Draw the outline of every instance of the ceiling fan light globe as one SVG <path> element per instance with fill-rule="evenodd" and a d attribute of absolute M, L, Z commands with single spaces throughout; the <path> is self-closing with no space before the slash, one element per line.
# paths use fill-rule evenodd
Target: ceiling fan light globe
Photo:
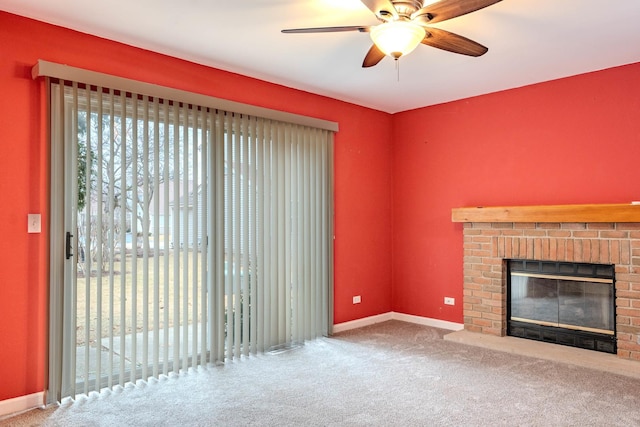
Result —
<path fill-rule="evenodd" d="M 415 23 L 407 21 L 394 21 L 381 24 L 372 28 L 370 32 L 371 39 L 382 52 L 396 59 L 413 51 L 420 43 L 426 35 L 426 30 L 421 26 Z"/>

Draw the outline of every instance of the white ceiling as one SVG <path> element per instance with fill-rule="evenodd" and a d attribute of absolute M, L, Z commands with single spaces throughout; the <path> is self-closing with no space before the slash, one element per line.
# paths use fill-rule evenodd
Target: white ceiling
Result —
<path fill-rule="evenodd" d="M 0 0 L 0 9 L 210 66 L 246 75 L 392 113 L 640 61 L 640 0 L 505 0 L 476 12 L 433 25 L 474 40 L 490 48 L 484 56 L 476 58 L 450 53 L 423 45 L 399 61 L 399 79 L 394 61 L 388 57 L 373 68 L 361 69 L 362 61 L 371 44 L 368 33 L 355 32 L 305 34 L 282 34 L 280 30 L 286 28 L 350 25 L 374 25 L 380 22 L 359 0 L 58 0 Z"/>

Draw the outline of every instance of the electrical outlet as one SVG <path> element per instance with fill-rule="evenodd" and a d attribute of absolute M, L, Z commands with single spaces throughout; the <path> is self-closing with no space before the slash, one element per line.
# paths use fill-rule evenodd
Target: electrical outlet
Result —
<path fill-rule="evenodd" d="M 39 214 L 28 214 L 28 233 L 40 233 L 41 231 L 41 215 Z"/>
<path fill-rule="evenodd" d="M 455 298 L 449 297 L 444 297 L 444 304 L 447 305 L 455 305 Z"/>
<path fill-rule="evenodd" d="M 353 304 L 360 304 L 361 302 L 361 296 L 359 295 L 357 296 L 353 296 Z"/>

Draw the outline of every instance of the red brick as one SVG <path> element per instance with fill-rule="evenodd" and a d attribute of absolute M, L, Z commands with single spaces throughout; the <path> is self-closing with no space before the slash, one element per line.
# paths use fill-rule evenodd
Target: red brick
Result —
<path fill-rule="evenodd" d="M 519 236 L 523 236 L 524 235 L 524 231 L 520 229 L 515 229 L 513 230 L 502 230 L 501 235 L 507 237 Z"/>
<path fill-rule="evenodd" d="M 491 256 L 495 257 L 499 256 L 503 256 L 504 250 L 504 237 L 495 237 L 492 242 L 491 255 Z"/>
<path fill-rule="evenodd" d="M 628 350 L 636 352 L 640 351 L 640 344 L 632 342 L 620 341 L 617 343 L 617 347 L 624 350 Z"/>
<path fill-rule="evenodd" d="M 615 223 L 588 223 L 587 226 L 588 229 L 599 230 L 611 230 L 615 229 Z"/>
<path fill-rule="evenodd" d="M 495 229 L 512 229 L 514 228 L 514 224 L 513 223 L 499 222 L 497 223 L 492 223 L 492 228 Z"/>
<path fill-rule="evenodd" d="M 466 238 L 467 235 L 470 238 L 477 235 L 481 235 L 482 234 L 482 230 L 470 229 L 465 229 L 463 230 L 463 234 Z"/>
<path fill-rule="evenodd" d="M 546 238 L 544 239 L 540 239 L 541 245 L 541 259 L 545 260 L 549 260 L 550 248 L 550 239 Z"/>
<path fill-rule="evenodd" d="M 488 299 L 483 299 L 483 304 L 488 307 L 490 308 L 493 307 L 502 307 L 502 301 L 498 300 Z M 491 311 L 490 309 L 487 311 Z"/>
<path fill-rule="evenodd" d="M 597 232 L 599 231 L 574 231 L 571 235 L 575 238 L 597 238 L 599 233 Z"/>
<path fill-rule="evenodd" d="M 613 240 L 609 242 L 610 248 L 610 259 L 609 261 L 614 264 L 619 264 L 621 259 L 620 254 L 620 241 L 616 240 Z"/>
<path fill-rule="evenodd" d="M 591 262 L 597 263 L 601 260 L 599 259 L 600 255 L 600 240 L 596 239 L 592 239 L 591 242 L 591 252 L 592 256 L 591 258 Z"/>
<path fill-rule="evenodd" d="M 519 239 L 519 247 L 520 245 L 519 251 L 520 257 L 526 258 L 527 256 L 527 240 L 526 238 L 523 238 Z"/>
<path fill-rule="evenodd" d="M 535 259 L 543 259 L 542 243 L 542 239 L 534 239 L 534 244 L 533 251 Z"/>
<path fill-rule="evenodd" d="M 490 223 L 474 222 L 473 224 L 473 228 L 476 229 L 490 229 L 492 228 L 492 224 Z"/>
<path fill-rule="evenodd" d="M 504 316 L 505 314 L 505 312 L 504 307 L 492 307 L 492 313 L 497 314 Z"/>
<path fill-rule="evenodd" d="M 562 230 L 559 230 L 555 231 L 549 231 L 548 234 L 549 237 L 566 238 L 571 237 L 571 231 Z"/>
<path fill-rule="evenodd" d="M 480 285 L 490 285 L 493 283 L 491 279 L 484 277 L 476 277 L 473 279 L 473 283 Z"/>
<path fill-rule="evenodd" d="M 485 272 L 483 273 L 483 277 L 491 278 L 494 279 L 498 279 L 500 282 L 502 278 L 502 272 L 499 272 L 491 271 L 489 272 Z"/>
<path fill-rule="evenodd" d="M 473 238 L 473 242 L 476 243 L 489 243 L 491 242 L 491 238 L 490 236 L 486 236 L 482 235 L 480 236 L 476 236 Z"/>
<path fill-rule="evenodd" d="M 557 239 L 557 258 L 559 261 L 563 261 L 567 259 L 566 254 L 566 239 Z"/>
<path fill-rule="evenodd" d="M 636 230 L 640 230 L 640 222 L 636 223 L 616 223 L 616 229 L 623 230 L 629 230 L 631 231 Z"/>
<path fill-rule="evenodd" d="M 630 273 L 630 271 L 629 266 L 623 266 L 619 264 L 618 263 L 615 267 L 615 272 L 616 274 L 621 273 L 621 274 Z"/>
<path fill-rule="evenodd" d="M 501 265 L 503 264 L 503 260 L 499 258 L 484 258 L 483 261 L 483 263 L 490 265 Z"/>
<path fill-rule="evenodd" d="M 475 264 L 481 264 L 482 262 L 482 258 L 480 257 L 467 257 L 464 261 L 466 262 L 464 263 Z"/>
<path fill-rule="evenodd" d="M 501 322 L 502 320 L 502 316 L 493 314 L 494 313 L 484 313 L 483 316 L 484 319 L 492 320 L 493 321 L 497 321 Z"/>
<path fill-rule="evenodd" d="M 464 242 L 463 245 L 463 249 L 467 250 L 480 249 L 482 246 L 482 244 L 478 243 L 473 243 L 471 239 L 469 242 Z"/>
<path fill-rule="evenodd" d="M 627 316 L 623 316 L 617 315 L 616 318 L 616 323 L 619 325 L 630 325 L 631 323 L 631 318 Z"/>
<path fill-rule="evenodd" d="M 584 223 L 562 223 L 560 228 L 567 230 L 577 230 L 586 229 L 586 224 Z"/>
<path fill-rule="evenodd" d="M 510 238 L 505 238 L 504 247 L 504 257 L 506 258 L 510 258 L 513 256 L 512 247 L 512 239 Z"/>
<path fill-rule="evenodd" d="M 610 252 L 609 247 L 608 241 L 602 241 L 600 245 L 600 255 L 599 262 L 603 263 L 607 263 L 611 262 Z"/>
<path fill-rule="evenodd" d="M 536 224 L 537 228 L 542 229 L 548 230 L 555 229 L 560 229 L 561 225 L 560 223 L 538 223 Z"/>
<path fill-rule="evenodd" d="M 514 223 L 514 228 L 517 229 L 534 229 L 536 228 L 535 223 Z"/>
<path fill-rule="evenodd" d="M 587 239 L 583 239 L 585 240 L 581 240 L 582 248 L 583 260 L 587 262 L 590 262 L 592 258 L 591 251 L 591 240 Z"/>
<path fill-rule="evenodd" d="M 465 312 L 465 317 L 474 318 L 480 318 L 482 314 L 481 312 L 473 310 Z"/>
<path fill-rule="evenodd" d="M 636 317 L 640 317 L 640 309 L 636 309 L 630 308 L 619 307 L 616 312 L 620 316 Z"/>
<path fill-rule="evenodd" d="M 482 304 L 477 304 L 479 305 L 475 305 L 472 311 L 473 312 L 478 312 L 482 313 L 480 317 L 483 317 L 482 314 L 491 312 L 491 308 L 486 306 Z"/>
<path fill-rule="evenodd" d="M 640 275 L 636 274 L 626 274 L 622 273 L 616 275 L 616 281 L 619 282 L 626 282 L 639 283 L 640 281 Z"/>
<path fill-rule="evenodd" d="M 630 359 L 631 357 L 631 352 L 628 350 L 617 349 L 617 356 L 620 358 L 626 359 Z"/>
<path fill-rule="evenodd" d="M 555 260 L 558 258 L 557 251 L 557 239 L 550 239 L 549 242 L 549 259 L 551 260 Z"/>
<path fill-rule="evenodd" d="M 492 251 L 483 249 L 473 250 L 472 256 L 477 257 L 482 257 L 480 258 L 488 257 L 492 256 L 491 252 Z"/>
<path fill-rule="evenodd" d="M 623 264 L 630 264 L 630 242 L 627 240 L 623 240 L 621 241 L 620 242 L 620 263 Z"/>
<path fill-rule="evenodd" d="M 480 271 L 483 272 L 482 276 L 484 277 L 484 272 L 491 271 L 492 267 L 491 265 L 485 264 L 473 264 L 472 266 L 472 270 L 476 271 Z"/>
<path fill-rule="evenodd" d="M 582 241 L 579 239 L 575 239 L 574 241 L 573 239 L 574 249 L 574 260 L 577 262 L 582 262 L 584 261 L 583 254 L 583 250 Z"/>
<path fill-rule="evenodd" d="M 600 238 L 607 239 L 628 239 L 629 237 L 629 232 L 625 231 L 600 231 Z"/>
<path fill-rule="evenodd" d="M 529 259 L 535 259 L 534 244 L 535 239 L 531 238 L 527 238 L 526 241 L 527 248 L 526 251 L 526 257 Z"/>
<path fill-rule="evenodd" d="M 472 320 L 472 324 L 483 327 L 489 327 L 493 326 L 491 321 L 486 319 L 479 318 L 475 318 Z"/>
<path fill-rule="evenodd" d="M 463 291 L 464 295 L 468 295 L 473 296 L 473 292 L 477 291 L 482 289 L 481 285 L 474 284 L 469 282 L 465 281 Z"/>
<path fill-rule="evenodd" d="M 566 241 L 565 259 L 568 261 L 574 261 L 574 241 L 570 239 Z"/>
<path fill-rule="evenodd" d="M 628 298 L 621 298 L 617 297 L 616 300 L 616 307 L 624 307 L 622 308 L 630 307 L 631 305 L 631 300 Z"/>
<path fill-rule="evenodd" d="M 482 230 L 482 236 L 491 237 L 493 237 L 501 235 L 501 231 L 499 230 Z"/>

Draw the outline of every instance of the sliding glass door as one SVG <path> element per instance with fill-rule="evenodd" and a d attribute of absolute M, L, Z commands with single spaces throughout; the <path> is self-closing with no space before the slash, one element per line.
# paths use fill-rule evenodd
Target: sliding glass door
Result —
<path fill-rule="evenodd" d="M 123 91 L 68 82 L 54 82 L 50 84 L 52 151 L 52 180 L 50 401 L 124 384 L 295 343 L 328 333 L 331 321 L 332 207 L 332 134 L 327 131 L 276 122 Z"/>

